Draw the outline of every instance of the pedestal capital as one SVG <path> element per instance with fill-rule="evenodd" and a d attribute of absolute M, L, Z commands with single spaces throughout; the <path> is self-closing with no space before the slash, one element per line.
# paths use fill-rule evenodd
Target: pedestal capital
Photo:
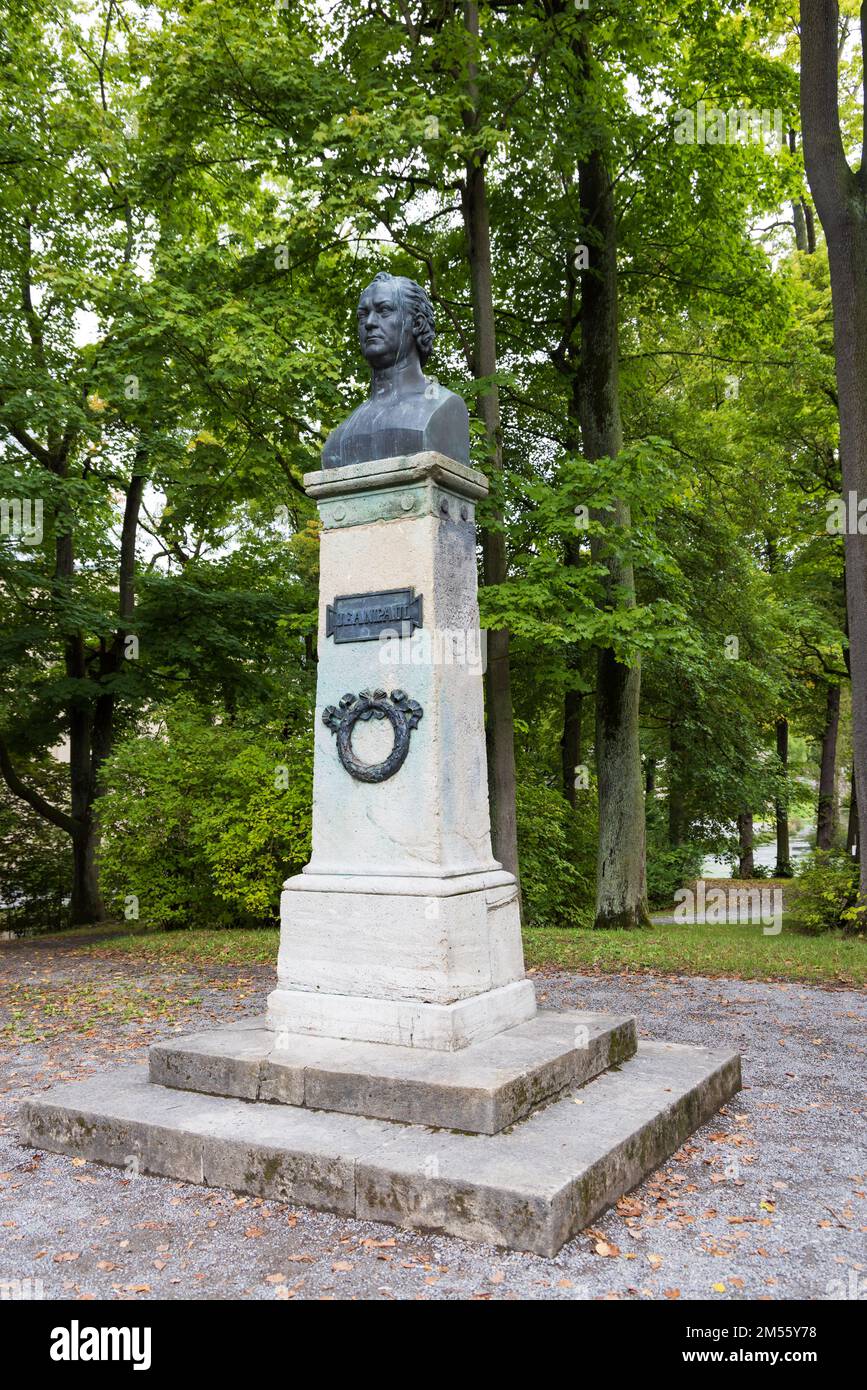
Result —
<path fill-rule="evenodd" d="M 487 478 L 479 471 L 435 451 L 427 451 L 411 455 L 375 460 L 304 474 L 305 492 L 319 503 L 324 525 L 364 524 L 379 518 L 375 512 L 381 509 L 381 520 L 396 517 L 440 513 L 443 494 L 472 504 L 487 496 L 489 490 Z M 328 505 L 344 497 L 356 503 L 352 510 Z M 356 505 L 362 498 L 377 499 L 374 510 Z"/>

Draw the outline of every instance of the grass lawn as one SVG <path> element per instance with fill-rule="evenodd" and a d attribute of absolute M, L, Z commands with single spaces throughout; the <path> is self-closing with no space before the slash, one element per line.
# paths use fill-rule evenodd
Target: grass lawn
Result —
<path fill-rule="evenodd" d="M 199 929 L 166 931 L 150 931 L 142 927 L 131 930 L 127 927 L 120 935 L 114 935 L 118 926 L 98 928 L 103 939 L 88 942 L 80 948 L 84 952 L 95 954 L 127 953 L 156 962 L 173 962 L 235 964 L 276 963 L 279 941 L 279 928 L 220 930 Z"/>
<path fill-rule="evenodd" d="M 764 936 L 759 925 L 737 924 L 655 924 L 652 928 L 634 932 L 528 929 L 523 933 L 527 967 L 550 967 L 607 973 L 631 971 L 728 977 L 763 980 L 783 980 L 863 986 L 867 981 L 867 940 L 834 934 L 813 937 L 789 928 L 784 917 L 780 935 Z"/>
<path fill-rule="evenodd" d="M 781 934 L 765 937 L 759 925 L 657 925 L 639 932 L 597 931 L 586 929 L 524 929 L 524 946 L 527 967 L 610 973 L 633 971 L 843 984 L 858 987 L 867 984 L 867 940 L 839 935 L 807 936 L 787 927 L 785 918 Z M 128 953 L 154 961 L 233 964 L 274 963 L 277 954 L 278 934 L 276 929 L 245 930 L 149 932 L 142 929 L 115 935 L 106 927 L 104 939 L 83 944 L 78 950 L 95 953 Z"/>

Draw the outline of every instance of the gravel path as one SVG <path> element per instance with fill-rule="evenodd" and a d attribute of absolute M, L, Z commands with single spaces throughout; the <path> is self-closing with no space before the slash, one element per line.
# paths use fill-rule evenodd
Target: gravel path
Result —
<path fill-rule="evenodd" d="M 641 1036 L 741 1050 L 746 1089 L 661 1169 L 550 1260 L 329 1215 L 156 1178 L 126 1176 L 118 1170 L 23 1149 L 17 1142 L 15 1112 L 19 1101 L 53 1083 L 140 1058 L 155 1038 L 261 1010 L 273 976 L 269 967 L 155 966 L 104 950 L 99 957 L 19 943 L 0 948 L 0 1026 L 6 1021 L 0 1086 L 0 1280 L 40 1280 L 44 1298 L 463 1299 L 815 1299 L 867 1297 L 863 1088 L 867 999 L 863 993 L 784 984 L 641 976 L 583 976 L 534 972 L 541 1004 L 636 1013 Z"/>

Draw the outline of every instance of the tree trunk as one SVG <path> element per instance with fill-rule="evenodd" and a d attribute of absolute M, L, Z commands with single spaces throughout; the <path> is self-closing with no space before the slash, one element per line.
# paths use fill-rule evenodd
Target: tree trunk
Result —
<path fill-rule="evenodd" d="M 671 848 L 679 847 L 683 842 L 683 803 L 680 789 L 676 783 L 670 783 L 668 791 L 668 841 Z"/>
<path fill-rule="evenodd" d="M 595 923 L 597 927 L 633 928 L 647 924 L 644 802 L 639 737 L 640 661 L 629 667 L 618 661 L 612 649 L 601 649 L 598 656 L 596 704 L 596 754 L 599 814 L 599 835 Z M 589 267 L 582 275 L 581 318 L 580 422 L 584 457 L 590 460 L 618 455 L 623 444 L 619 397 L 616 225 L 613 196 L 602 153 L 596 149 L 578 167 L 582 222 L 589 236 Z M 594 540 L 593 557 L 607 564 L 606 600 L 613 608 L 626 594 L 626 603 L 635 605 L 633 569 Z M 619 502 L 615 507 L 615 524 L 629 527 L 629 507 Z"/>
<path fill-rule="evenodd" d="M 667 773 L 668 787 L 668 838 L 670 847 L 675 848 L 682 844 L 684 836 L 684 804 L 682 787 L 680 779 L 680 759 L 681 747 L 676 727 L 672 724 L 669 735 L 669 752 Z"/>
<path fill-rule="evenodd" d="M 812 208 L 806 199 L 802 199 L 801 204 L 804 218 L 806 233 L 806 248 L 809 254 L 815 254 L 816 246 L 815 221 Z"/>
<path fill-rule="evenodd" d="M 858 811 L 854 767 L 853 765 L 851 776 L 850 804 L 848 817 L 846 847 L 848 855 L 853 856 L 859 855 L 859 828 Z"/>
<path fill-rule="evenodd" d="M 102 920 L 105 914 L 99 890 L 96 862 L 96 829 L 93 812 L 94 788 L 91 750 L 92 718 L 90 705 L 83 702 L 73 706 L 68 713 L 69 733 L 71 808 L 75 829 L 72 836 L 73 878 L 71 901 L 71 925 L 83 925 Z M 68 646 L 74 650 L 81 640 L 73 638 Z M 67 670 L 74 669 L 74 659 L 67 658 Z"/>
<path fill-rule="evenodd" d="M 843 497 L 853 492 L 859 500 L 867 497 L 867 121 L 862 117 L 863 133 L 860 169 L 854 173 L 847 161 L 840 126 L 838 98 L 838 6 L 835 0 L 801 0 L 801 110 L 805 163 L 815 206 L 827 238 L 833 306 L 835 357 L 840 423 L 840 450 Z M 845 536 L 846 581 L 852 691 L 852 728 L 859 845 L 867 834 L 867 537 L 856 531 Z M 860 870 L 860 900 L 867 904 L 867 857 L 863 855 Z M 860 8 L 862 58 L 867 47 L 867 3 Z"/>
<path fill-rule="evenodd" d="M 753 812 L 743 812 L 737 816 L 739 843 L 739 861 L 738 878 L 743 879 L 752 879 L 755 873 L 754 856 L 754 843 Z"/>
<path fill-rule="evenodd" d="M 645 796 L 650 797 L 655 794 L 656 786 L 656 759 L 652 757 L 648 757 L 646 761 L 645 776 Z"/>
<path fill-rule="evenodd" d="M 93 816 L 94 791 L 91 742 L 93 718 L 93 707 L 89 696 L 78 695 L 72 699 L 67 711 L 69 746 L 71 816 L 73 821 L 72 844 L 73 874 L 70 918 L 72 925 L 84 925 L 102 920 L 105 913 L 99 892 L 95 853 L 95 826 Z M 81 630 L 67 634 L 64 655 L 66 675 L 70 682 L 85 683 L 87 676 L 85 646 Z M 55 584 L 65 591 L 73 580 L 75 566 L 73 537 L 71 531 L 57 537 L 55 559 Z"/>
<path fill-rule="evenodd" d="M 563 791 L 568 802 L 574 809 L 577 801 L 577 791 L 575 783 L 577 769 L 581 762 L 582 738 L 583 693 L 576 690 L 567 690 L 564 699 L 564 715 L 563 732 L 561 740 Z"/>
<path fill-rule="evenodd" d="M 514 725 L 510 673 L 509 631 L 488 631 L 486 680 L 487 754 L 493 849 L 496 858 L 518 878 Z M 473 319 L 473 374 L 476 379 L 494 377 L 497 365 L 489 220 L 485 172 L 486 152 L 479 148 L 467 161 L 462 189 L 462 209 L 470 272 Z M 478 411 L 485 427 L 489 464 L 496 475 L 503 467 L 498 387 L 493 382 L 478 398 Z M 508 569 L 505 535 L 501 527 L 502 517 L 496 516 L 494 528 L 485 528 L 482 537 L 483 580 L 486 585 L 502 583 L 507 577 Z M 471 105 L 464 118 L 467 131 L 474 132 L 481 126 L 483 117 L 479 96 L 475 57 L 468 61 L 467 94 Z M 464 25 L 476 54 L 479 36 L 479 12 L 477 3 L 464 3 Z"/>
<path fill-rule="evenodd" d="M 73 924 L 84 924 L 102 920 L 105 914 L 99 886 L 98 860 L 99 828 L 97 805 L 100 794 L 100 772 L 114 745 L 117 693 L 113 684 L 110 690 L 103 689 L 92 703 L 70 712 L 70 761 L 73 816 L 79 828 L 73 839 L 73 880 L 71 918 Z M 109 646 L 103 645 L 99 665 L 99 682 L 110 681 L 124 668 L 126 639 L 135 611 L 135 550 L 139 516 L 146 478 L 144 472 L 146 449 L 141 443 L 136 454 L 136 467 L 127 490 L 122 526 L 118 578 L 118 627 Z M 84 674 L 82 639 L 78 633 L 69 643 L 68 670 L 79 665 Z"/>
<path fill-rule="evenodd" d="M 833 842 L 836 826 L 836 751 L 840 710 L 840 684 L 829 684 L 827 688 L 825 725 L 822 738 L 817 814 L 816 847 L 821 850 L 829 850 Z"/>
<path fill-rule="evenodd" d="M 776 751 L 783 770 L 783 790 L 775 800 L 776 842 L 776 863 L 774 873 L 775 877 L 791 877 L 788 811 L 788 738 L 789 728 L 787 719 L 783 717 L 776 720 Z"/>
<path fill-rule="evenodd" d="M 91 819 L 74 835 L 72 841 L 73 863 L 73 881 L 71 898 L 70 919 L 72 925 L 84 925 L 101 921 L 105 915 L 100 890 L 97 863 L 97 852 L 98 838 Z"/>
<path fill-rule="evenodd" d="M 796 250 L 810 254 L 814 254 L 816 249 L 815 232 L 815 227 L 812 209 L 805 198 L 800 197 L 792 201 L 792 205 L 795 234 Z M 797 150 L 797 138 L 795 130 L 790 128 L 788 134 L 789 151 L 794 155 Z"/>

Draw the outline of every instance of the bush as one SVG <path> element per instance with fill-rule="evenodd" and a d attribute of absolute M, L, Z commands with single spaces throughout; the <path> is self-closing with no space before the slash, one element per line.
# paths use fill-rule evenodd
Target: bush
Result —
<path fill-rule="evenodd" d="M 218 927 L 268 925 L 278 921 L 280 889 L 286 876 L 299 871 L 309 858 L 312 787 L 312 751 L 309 733 L 281 738 L 276 730 L 215 723 L 191 709 L 174 709 L 157 732 L 130 739 L 120 747 L 105 768 L 105 794 L 99 801 L 103 836 L 100 859 L 104 900 L 117 914 L 158 927 Z"/>
<path fill-rule="evenodd" d="M 688 844 L 672 848 L 655 847 L 651 844 L 648 848 L 647 873 L 648 902 L 653 907 L 668 907 L 674 900 L 676 891 L 686 883 L 694 880 L 700 876 L 704 853 L 703 846 Z"/>
<path fill-rule="evenodd" d="M 103 834 L 100 861 L 104 900 L 118 916 L 128 915 L 154 927 L 228 927 L 276 923 L 283 879 L 301 869 L 310 856 L 312 789 L 312 740 L 307 730 L 282 741 L 276 731 L 217 724 L 191 708 L 174 708 L 156 731 L 127 740 L 106 765 L 99 811 Z M 518 780 L 519 853 L 526 920 L 537 926 L 578 926 L 592 923 L 595 875 L 596 831 L 595 794 L 585 791 L 576 813 L 558 791 L 525 769 Z"/>
<path fill-rule="evenodd" d="M 529 768 L 520 768 L 517 781 L 517 811 L 519 860 L 525 919 L 532 927 L 575 927 L 592 925 L 595 894 L 596 822 L 596 796 L 592 789 L 581 792 L 577 809 L 572 809 L 559 789 L 541 780 Z"/>
<path fill-rule="evenodd" d="M 0 779 L 0 930 L 23 936 L 39 932 L 61 930 L 69 925 L 69 906 L 72 883 L 72 856 L 70 836 L 44 819 L 8 790 Z M 65 810 L 68 803 L 68 766 L 49 758 L 31 763 L 27 771 L 27 781 L 51 802 Z"/>
<path fill-rule="evenodd" d="M 798 864 L 797 893 L 793 900 L 793 914 L 800 929 L 811 934 L 821 934 L 841 927 L 849 931 L 864 930 L 863 909 L 857 907 L 859 868 L 856 860 L 842 850 L 825 851 L 813 850 Z"/>

